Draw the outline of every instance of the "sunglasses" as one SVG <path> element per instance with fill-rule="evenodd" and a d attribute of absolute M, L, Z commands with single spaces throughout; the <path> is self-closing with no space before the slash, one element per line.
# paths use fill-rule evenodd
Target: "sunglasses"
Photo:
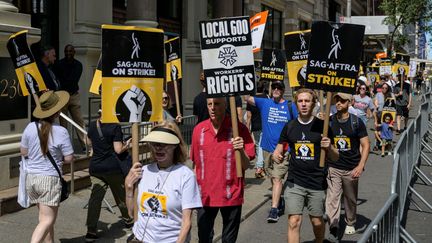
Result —
<path fill-rule="evenodd" d="M 360 90 L 366 90 L 366 88 L 360 88 Z"/>
<path fill-rule="evenodd" d="M 162 97 L 163 100 L 168 100 L 168 97 Z"/>
<path fill-rule="evenodd" d="M 170 144 L 159 143 L 151 142 L 148 144 L 152 147 L 157 148 L 164 148 L 168 146 Z"/>
<path fill-rule="evenodd" d="M 285 90 L 280 86 L 272 86 L 271 88 L 274 90 L 278 89 L 279 90 Z"/>

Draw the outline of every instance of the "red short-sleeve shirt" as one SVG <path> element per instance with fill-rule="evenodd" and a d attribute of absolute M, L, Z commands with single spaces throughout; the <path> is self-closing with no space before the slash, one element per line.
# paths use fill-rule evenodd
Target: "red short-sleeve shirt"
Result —
<path fill-rule="evenodd" d="M 196 125 L 193 132 L 192 139 L 190 156 L 195 165 L 198 184 L 200 188 L 203 206 L 221 207 L 226 206 L 237 206 L 243 204 L 244 188 L 244 178 L 237 178 L 236 169 L 236 165 L 234 151 L 231 140 L 232 134 L 231 117 L 225 116 L 223 123 L 217 134 L 215 132 L 211 123 L 210 118 Z M 244 124 L 238 123 L 239 135 L 243 138 L 244 142 L 245 152 L 250 159 L 255 158 L 255 153 L 254 144 L 248 129 Z"/>

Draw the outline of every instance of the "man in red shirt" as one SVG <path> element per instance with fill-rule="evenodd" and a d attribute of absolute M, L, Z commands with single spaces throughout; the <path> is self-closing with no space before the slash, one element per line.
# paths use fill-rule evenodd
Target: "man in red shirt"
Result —
<path fill-rule="evenodd" d="M 223 220 L 223 225 L 222 242 L 235 242 L 237 237 L 240 224 L 241 210 L 244 198 L 244 177 L 237 177 L 236 171 L 235 150 L 241 151 L 242 162 L 241 160 L 243 170 L 248 168 L 250 160 L 255 157 L 255 153 L 254 144 L 249 132 L 245 125 L 238 123 L 239 137 L 232 138 L 232 132 L 231 117 L 226 114 L 226 98 L 210 98 L 206 100 L 210 118 L 201 122 L 195 126 L 192 136 L 191 151 L 191 159 L 194 163 L 197 180 L 200 187 L 203 206 L 198 212 L 198 230 L 199 242 L 212 242 L 214 221 L 220 209 Z"/>

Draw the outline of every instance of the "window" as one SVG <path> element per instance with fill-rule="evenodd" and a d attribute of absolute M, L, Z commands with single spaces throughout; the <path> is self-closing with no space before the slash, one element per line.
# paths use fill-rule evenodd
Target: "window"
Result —
<path fill-rule="evenodd" d="M 265 5 L 262 5 L 262 11 L 268 10 L 269 11 L 266 25 L 263 38 L 263 42 L 262 47 L 268 49 L 276 48 L 279 49 L 281 48 L 282 28 L 282 12 L 274 9 Z"/>

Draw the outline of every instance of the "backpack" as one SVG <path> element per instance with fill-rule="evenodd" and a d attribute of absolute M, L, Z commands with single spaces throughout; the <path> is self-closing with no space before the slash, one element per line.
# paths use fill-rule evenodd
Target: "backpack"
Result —
<path fill-rule="evenodd" d="M 353 114 L 349 113 L 349 115 L 351 126 L 352 131 L 354 132 L 355 136 L 358 136 L 359 124 L 359 120 L 358 116 L 357 116 Z M 336 115 L 333 115 L 330 121 L 330 127 L 332 127 L 332 122 L 334 122 L 336 118 Z"/>

